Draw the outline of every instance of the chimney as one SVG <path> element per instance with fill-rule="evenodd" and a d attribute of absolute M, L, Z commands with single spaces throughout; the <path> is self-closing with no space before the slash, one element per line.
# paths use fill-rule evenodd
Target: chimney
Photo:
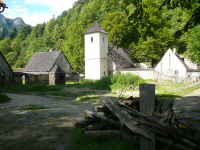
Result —
<path fill-rule="evenodd" d="M 176 48 L 173 48 L 173 52 L 175 55 L 176 52 Z"/>

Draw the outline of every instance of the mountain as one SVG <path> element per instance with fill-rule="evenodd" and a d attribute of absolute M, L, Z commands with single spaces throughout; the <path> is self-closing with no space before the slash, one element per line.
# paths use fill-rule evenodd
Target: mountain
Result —
<path fill-rule="evenodd" d="M 0 15 L 0 32 L 4 31 L 5 35 L 8 36 L 9 34 L 13 29 L 15 27 L 17 28 L 18 32 L 22 29 L 23 26 L 27 25 L 23 20 L 22 18 L 18 17 L 14 19 L 6 18 L 1 14 Z"/>

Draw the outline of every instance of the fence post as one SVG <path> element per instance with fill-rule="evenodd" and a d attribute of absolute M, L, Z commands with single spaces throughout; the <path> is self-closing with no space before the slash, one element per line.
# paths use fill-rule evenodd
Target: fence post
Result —
<path fill-rule="evenodd" d="M 153 115 L 155 103 L 155 84 L 140 84 L 139 88 L 140 92 L 140 112 L 149 117 L 152 117 Z M 140 136 L 140 150 L 155 150 L 156 143 L 155 138 L 155 133 L 150 131 L 149 132 L 149 127 L 148 127 L 144 125 L 140 125 L 141 129 L 148 135 L 153 139 L 151 140 L 144 138 L 146 137 Z"/>

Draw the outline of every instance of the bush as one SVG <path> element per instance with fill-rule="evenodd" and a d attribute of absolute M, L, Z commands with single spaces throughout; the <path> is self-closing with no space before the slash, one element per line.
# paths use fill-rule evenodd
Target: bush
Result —
<path fill-rule="evenodd" d="M 12 100 L 11 99 L 11 98 L 4 94 L 1 94 L 0 97 L 0 103 L 4 103 Z"/>

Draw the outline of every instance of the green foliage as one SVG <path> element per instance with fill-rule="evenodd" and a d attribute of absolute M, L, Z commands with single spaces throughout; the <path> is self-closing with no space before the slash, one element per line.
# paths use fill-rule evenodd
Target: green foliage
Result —
<path fill-rule="evenodd" d="M 1 32 L 0 40 L 2 40 L 6 37 L 4 31 Z"/>
<path fill-rule="evenodd" d="M 11 98 L 4 94 L 0 94 L 0 103 L 5 103 L 11 101 Z"/>
<path fill-rule="evenodd" d="M 193 62 L 198 63 L 196 64 L 200 65 L 200 42 L 199 44 L 200 36 L 200 25 L 197 26 L 189 31 L 188 39 L 187 44 L 187 52 L 186 52 Z"/>
<path fill-rule="evenodd" d="M 11 40 L 15 38 L 17 36 L 18 32 L 16 27 L 14 27 L 10 34 L 9 33 L 9 38 L 10 36 Z"/>

